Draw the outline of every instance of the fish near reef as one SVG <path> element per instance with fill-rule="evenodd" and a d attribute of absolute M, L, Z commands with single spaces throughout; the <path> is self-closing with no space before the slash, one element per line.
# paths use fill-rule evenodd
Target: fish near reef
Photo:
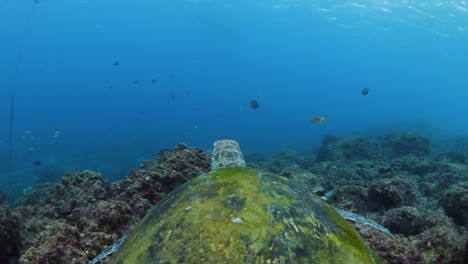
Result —
<path fill-rule="evenodd" d="M 254 100 L 251 100 L 249 103 L 250 107 L 255 110 L 257 110 L 259 107 L 259 105 L 258 101 Z"/>
<path fill-rule="evenodd" d="M 371 89 L 365 88 L 361 90 L 361 94 L 365 96 L 369 94 L 370 90 Z"/>
<path fill-rule="evenodd" d="M 32 164 L 36 166 L 40 166 L 42 164 L 41 161 L 37 160 L 38 161 L 34 161 Z"/>
<path fill-rule="evenodd" d="M 323 116 L 316 116 L 318 117 L 314 117 L 311 121 L 311 122 L 317 124 L 315 123 L 320 123 L 326 120 L 327 119 Z"/>

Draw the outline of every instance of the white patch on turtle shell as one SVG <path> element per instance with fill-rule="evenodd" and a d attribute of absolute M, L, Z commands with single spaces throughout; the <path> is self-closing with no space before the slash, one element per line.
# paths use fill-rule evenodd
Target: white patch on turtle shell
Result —
<path fill-rule="evenodd" d="M 243 222 L 242 218 L 237 217 L 235 218 L 231 218 L 231 221 L 234 223 L 238 224 Z"/>

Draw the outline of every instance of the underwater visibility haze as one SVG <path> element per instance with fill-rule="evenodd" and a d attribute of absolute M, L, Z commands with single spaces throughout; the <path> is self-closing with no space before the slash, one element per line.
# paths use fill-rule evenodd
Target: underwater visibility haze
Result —
<path fill-rule="evenodd" d="M 180 263 L 194 263 L 219 259 L 234 263 L 284 260 L 291 263 L 349 263 L 350 258 L 371 263 L 454 264 L 468 263 L 468 30 L 468 2 L 464 0 L 391 1 L 381 0 L 54 0 L 0 0 L 0 263 L 133 263 L 133 257 L 155 263 L 159 257 Z"/>
<path fill-rule="evenodd" d="M 231 138 L 240 142 L 245 152 L 270 153 L 284 149 L 310 151 L 319 145 L 326 134 L 384 134 L 393 129 L 414 129 L 435 137 L 468 134 L 468 4 L 464 1 L 297 1 L 293 0 L 275 1 L 144 0 L 58 1 L 51 0 L 19 1 L 5 0 L 0 3 L 0 30 L 2 34 L 0 59 L 0 180 L 2 192 L 8 192 L 9 128 L 12 120 L 12 171 L 14 188 L 24 189 L 34 184 L 41 169 L 47 167 L 60 172 L 76 169 L 88 169 L 100 172 L 108 179 L 114 180 L 137 168 L 143 160 L 154 158 L 161 149 L 171 148 L 178 142 L 210 150 L 215 139 Z M 10 103 L 14 92 L 14 118 L 10 121 Z M 325 117 L 321 122 L 311 122 L 317 117 Z"/>

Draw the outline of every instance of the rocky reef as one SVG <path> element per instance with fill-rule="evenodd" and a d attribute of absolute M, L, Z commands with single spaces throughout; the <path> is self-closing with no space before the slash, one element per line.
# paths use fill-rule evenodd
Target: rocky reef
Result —
<path fill-rule="evenodd" d="M 289 166 L 272 168 L 273 164 L 284 165 L 280 162 L 272 162 L 276 157 L 262 159 L 257 155 L 256 164 L 261 167 L 278 172 L 284 176 L 301 182 L 336 207 L 363 215 L 378 222 L 393 233 L 393 237 L 362 224 L 354 223 L 355 227 L 387 263 L 465 263 L 468 252 L 464 249 L 467 245 L 468 183 L 468 167 L 465 162 L 468 153 L 468 149 L 458 147 L 456 152 L 449 150 L 437 153 L 433 152 L 429 138 L 419 134 L 410 132 L 396 132 L 380 139 L 357 136 L 347 136 L 341 137 L 327 135 L 318 149 L 311 155 L 303 156 L 297 153 L 295 158 L 290 151 L 287 161 L 294 161 L 302 166 Z M 455 139 L 460 142 L 460 138 Z"/>
<path fill-rule="evenodd" d="M 187 180 L 209 171 L 210 167 L 210 154 L 198 148 L 189 148 L 179 143 L 174 151 L 163 150 L 156 160 L 144 162 L 139 170 L 131 172 L 128 176 L 112 185 L 105 181 L 100 174 L 90 171 L 77 171 L 66 174 L 58 184 L 45 184 L 37 186 L 26 195 L 15 210 L 15 215 L 21 220 L 19 237 L 22 242 L 22 255 L 19 263 L 86 263 L 97 255 L 125 233 L 129 232 L 132 228 L 145 214 L 148 209 L 176 187 Z"/>
<path fill-rule="evenodd" d="M 14 258 L 19 256 L 20 245 L 19 232 L 18 220 L 11 210 L 2 197 L 0 197 L 0 263 L 8 263 L 10 258 Z"/>
<path fill-rule="evenodd" d="M 359 227 L 362 236 L 370 242 L 387 263 L 464 263 L 467 228 L 466 218 L 468 199 L 468 168 L 460 158 L 440 160 L 447 153 L 432 153 L 429 139 L 421 135 L 413 133 L 393 133 L 374 145 L 373 159 L 362 159 L 347 163 L 343 163 L 343 155 L 335 154 L 316 164 L 309 170 L 325 178 L 323 182 L 326 192 L 332 193 L 329 200 L 334 206 L 363 214 L 379 222 L 396 235 L 391 239 L 381 234 L 376 234 L 375 230 Z M 334 141 L 348 142 L 352 139 L 345 137 Z M 320 148 L 328 148 L 328 144 L 323 144 Z M 345 151 L 334 148 L 333 151 Z M 462 153 L 463 157 L 468 153 Z"/>
<path fill-rule="evenodd" d="M 458 148 L 446 149 L 442 152 L 435 152 L 428 137 L 414 133 L 396 132 L 382 138 L 370 138 L 362 136 L 339 136 L 327 135 L 318 149 L 312 153 L 303 154 L 292 151 L 282 151 L 270 157 L 258 154 L 245 154 L 249 166 L 262 168 L 299 182 L 338 208 L 358 213 L 379 223 L 391 231 L 392 236 L 365 225 L 352 222 L 355 227 L 386 263 L 427 263 L 448 264 L 467 263 L 468 195 L 468 149 L 459 144 L 452 144 Z M 123 235 L 130 232 L 135 225 L 153 205 L 179 185 L 210 170 L 210 153 L 178 143 L 174 150 L 163 150 L 155 160 L 144 162 L 141 167 L 115 183 L 110 184 L 97 173 L 90 171 L 77 171 L 68 173 L 57 183 L 44 183 L 36 186 L 26 194 L 13 210 L 4 203 L 0 203 L 0 263 L 6 263 L 10 257 L 21 256 L 20 263 L 86 263 Z M 456 142 L 465 142 L 462 136 Z"/>

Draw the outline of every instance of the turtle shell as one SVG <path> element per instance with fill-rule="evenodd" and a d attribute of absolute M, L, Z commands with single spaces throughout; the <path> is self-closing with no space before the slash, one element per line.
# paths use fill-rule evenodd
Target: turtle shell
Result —
<path fill-rule="evenodd" d="M 332 207 L 306 189 L 287 178 L 250 168 L 227 167 L 202 175 L 184 184 L 168 195 L 148 212 L 113 257 L 112 263 L 120 264 L 139 263 L 322 263 L 383 263 L 344 218 Z"/>

